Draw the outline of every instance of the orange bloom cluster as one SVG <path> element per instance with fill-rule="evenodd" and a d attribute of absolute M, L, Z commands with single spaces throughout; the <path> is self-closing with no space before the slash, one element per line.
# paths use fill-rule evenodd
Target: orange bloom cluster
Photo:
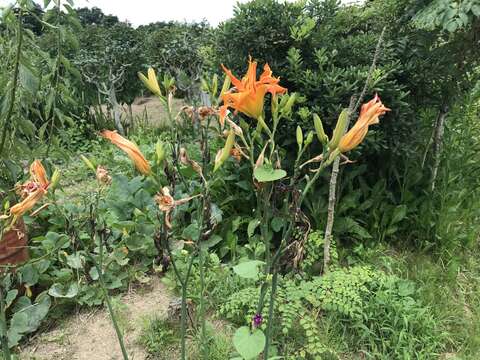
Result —
<path fill-rule="evenodd" d="M 48 187 L 50 183 L 47 178 L 45 170 L 40 160 L 35 160 L 30 167 L 30 173 L 31 179 L 24 184 L 20 185 L 19 189 L 20 194 L 23 199 L 21 202 L 15 205 L 10 208 L 10 214 L 16 217 L 20 217 L 33 208 L 38 201 L 40 201 L 47 192 Z"/>
<path fill-rule="evenodd" d="M 370 125 L 377 124 L 379 123 L 379 116 L 384 115 L 386 112 L 391 110 L 383 105 L 383 104 L 377 94 L 375 97 L 367 103 L 362 105 L 360 116 L 355 124 L 341 139 L 338 148 L 343 153 L 351 150 L 360 144 L 368 133 L 368 129 Z"/>
<path fill-rule="evenodd" d="M 267 92 L 273 95 L 280 93 L 284 93 L 287 89 L 278 85 L 280 80 L 279 78 L 272 77 L 272 72 L 268 64 L 265 64 L 263 72 L 258 81 L 256 76 L 257 66 L 257 62 L 250 60 L 247 74 L 240 80 L 235 77 L 230 70 L 228 70 L 222 63 L 222 67 L 234 86 L 235 87 L 222 95 L 222 99 L 224 104 L 220 109 L 220 121 L 223 127 L 224 120 L 227 114 L 228 108 L 232 108 L 237 111 L 239 111 L 252 118 L 257 119 L 262 116 L 264 103 L 264 98 Z"/>
<path fill-rule="evenodd" d="M 150 174 L 151 169 L 149 164 L 143 155 L 138 147 L 133 143 L 120 135 L 116 131 L 104 130 L 101 132 L 101 136 L 107 139 L 126 153 L 133 162 L 138 171 L 143 174 L 146 175 Z"/>

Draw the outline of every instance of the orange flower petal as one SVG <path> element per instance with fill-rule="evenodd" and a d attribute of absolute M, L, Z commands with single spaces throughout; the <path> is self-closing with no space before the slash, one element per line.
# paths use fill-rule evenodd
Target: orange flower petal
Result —
<path fill-rule="evenodd" d="M 30 173 L 33 180 L 35 182 L 39 184 L 44 188 L 48 187 L 49 183 L 48 179 L 47 178 L 45 169 L 42 164 L 40 160 L 36 160 L 31 164 L 30 169 Z"/>
<path fill-rule="evenodd" d="M 40 201 L 42 197 L 46 194 L 47 191 L 43 188 L 38 188 L 38 189 L 30 194 L 21 202 L 15 205 L 10 208 L 10 215 L 12 215 L 18 217 L 22 216 L 24 214 L 32 209 L 38 201 Z"/>
<path fill-rule="evenodd" d="M 120 135 L 116 131 L 104 130 L 100 133 L 103 138 L 107 139 L 126 153 L 133 162 L 138 171 L 144 175 L 148 175 L 151 171 L 150 165 L 141 152 L 137 146 L 133 143 Z"/>

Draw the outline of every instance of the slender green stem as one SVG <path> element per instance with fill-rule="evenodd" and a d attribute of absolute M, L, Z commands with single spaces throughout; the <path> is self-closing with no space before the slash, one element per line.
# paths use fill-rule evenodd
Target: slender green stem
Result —
<path fill-rule="evenodd" d="M 9 346 L 8 341 L 7 331 L 6 312 L 5 296 L 3 288 L 3 284 L 0 285 L 0 336 L 2 345 L 4 360 L 11 360 L 11 355 Z"/>
<path fill-rule="evenodd" d="M 270 299 L 268 317 L 268 321 L 265 335 L 266 339 L 264 353 L 264 360 L 268 360 L 269 349 L 271 340 L 271 334 L 274 321 L 274 306 L 275 299 L 278 280 L 278 269 L 275 267 L 273 270 L 272 282 L 270 295 Z"/>
<path fill-rule="evenodd" d="M 18 21 L 18 40 L 15 58 L 13 77 L 10 93 L 9 101 L 9 105 L 5 119 L 0 144 L 0 155 L 2 155 L 4 148 L 7 135 L 9 131 L 10 125 L 10 121 L 13 114 L 14 105 L 15 103 L 17 86 L 19 74 L 19 68 L 23 38 L 22 12 L 21 7 L 20 9 L 17 21 Z"/>
<path fill-rule="evenodd" d="M 128 360 L 128 356 L 124 342 L 123 335 L 119 326 L 117 322 L 116 318 L 106 286 L 104 281 L 104 277 L 102 268 L 103 260 L 103 242 L 101 236 L 99 244 L 100 248 L 99 257 L 100 264 L 96 262 L 93 256 L 91 256 L 92 261 L 99 275 L 99 279 L 102 290 L 107 307 L 118 339 L 124 360 Z"/>

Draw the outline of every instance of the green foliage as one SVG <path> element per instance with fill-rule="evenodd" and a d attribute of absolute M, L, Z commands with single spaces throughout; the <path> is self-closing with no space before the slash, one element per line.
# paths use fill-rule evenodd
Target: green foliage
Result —
<path fill-rule="evenodd" d="M 276 310 L 278 322 L 275 326 L 276 333 L 281 334 L 287 340 L 277 343 L 287 352 L 304 354 L 302 358 L 307 358 L 329 354 L 339 357 L 342 350 L 337 343 L 331 341 L 320 324 L 328 322 L 336 324 L 333 331 L 340 335 L 346 328 L 350 351 L 354 353 L 361 350 L 369 352 L 373 357 L 388 358 L 405 358 L 416 356 L 433 359 L 442 347 L 442 334 L 437 330 L 438 322 L 433 315 L 431 309 L 422 304 L 418 297 L 414 284 L 394 276 L 379 272 L 367 267 L 355 267 L 348 269 L 339 269 L 320 277 L 315 277 L 309 281 L 283 279 L 278 292 Z M 254 287 L 248 287 L 232 295 L 220 308 L 220 313 L 232 321 L 239 323 L 250 320 L 255 312 L 258 289 Z"/>

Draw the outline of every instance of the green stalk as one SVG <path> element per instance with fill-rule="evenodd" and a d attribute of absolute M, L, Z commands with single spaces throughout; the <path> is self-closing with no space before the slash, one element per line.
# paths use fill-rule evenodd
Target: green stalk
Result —
<path fill-rule="evenodd" d="M 271 333 L 274 320 L 274 303 L 275 299 L 278 280 L 278 269 L 275 267 L 273 270 L 272 285 L 271 287 L 270 298 L 267 327 L 265 335 L 266 339 L 264 351 L 264 360 L 268 360 L 268 356 L 271 339 Z"/>
<path fill-rule="evenodd" d="M 107 307 L 118 339 L 124 360 L 128 360 L 128 356 L 124 342 L 123 335 L 119 326 L 117 322 L 115 313 L 114 312 L 106 286 L 104 281 L 102 268 L 95 260 L 93 256 L 90 256 L 96 268 L 99 275 L 99 279 L 102 290 Z M 103 262 L 103 244 L 100 240 L 100 264 L 104 263 Z"/>
<path fill-rule="evenodd" d="M 0 155 L 2 155 L 4 148 L 7 134 L 9 130 L 11 117 L 12 117 L 15 101 L 18 81 L 20 60 L 23 37 L 22 14 L 22 9 L 20 9 L 17 21 L 18 21 L 18 42 L 16 51 L 14 68 L 12 86 L 10 94 L 10 101 L 7 113 L 5 118 L 1 140 L 0 145 Z"/>
<path fill-rule="evenodd" d="M 124 360 L 129 360 L 124 342 L 122 333 L 119 326 L 115 315 L 104 279 L 102 267 L 103 269 L 103 251 L 104 241 L 103 234 L 100 234 L 99 243 L 100 248 L 99 255 L 99 264 L 93 255 L 87 252 L 88 256 L 93 263 L 98 273 L 100 286 L 111 318 L 114 329 L 116 333 L 123 357 Z M 96 192 L 95 203 L 95 208 L 92 203 L 90 210 L 91 232 L 91 236 L 93 241 L 94 247 L 95 245 L 97 236 L 96 219 L 96 215 L 95 211 L 98 207 L 98 205 L 100 194 Z M 86 245 L 82 239 L 78 236 L 77 238 L 83 247 L 84 249 L 88 249 Z"/>
<path fill-rule="evenodd" d="M 5 315 L 6 310 L 5 299 L 4 300 L 5 293 L 4 295 L 3 285 L 0 285 L 0 335 L 2 346 L 4 359 L 7 360 L 11 360 L 11 355 L 9 346 L 8 341 L 7 330 L 6 313 Z"/>
<path fill-rule="evenodd" d="M 174 257 L 168 242 L 168 238 L 164 236 L 165 241 L 164 245 L 171 260 L 172 265 L 175 275 L 181 286 L 181 338 L 181 359 L 184 360 L 186 359 L 186 324 L 187 308 L 186 304 L 188 281 L 190 277 L 192 267 L 194 258 L 194 254 L 191 254 L 186 275 L 184 279 L 175 263 Z M 163 224 L 164 233 L 167 228 L 164 222 Z"/>

